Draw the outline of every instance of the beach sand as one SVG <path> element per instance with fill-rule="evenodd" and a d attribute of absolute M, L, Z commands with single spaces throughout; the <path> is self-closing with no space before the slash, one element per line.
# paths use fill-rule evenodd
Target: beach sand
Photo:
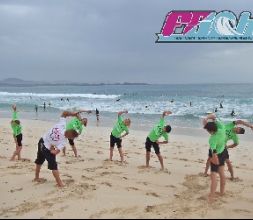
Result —
<path fill-rule="evenodd" d="M 30 159 L 22 162 L 10 162 L 9 160 L 14 150 L 14 144 L 8 118 L 1 121 L 0 140 L 0 191 L 1 199 L 0 218 L 129 218 L 253 218 L 253 157 L 252 142 L 242 142 L 239 148 L 232 150 L 230 154 L 234 165 L 237 178 L 235 182 L 227 181 L 227 194 L 212 204 L 208 204 L 207 199 L 209 191 L 210 180 L 200 175 L 204 170 L 208 149 L 208 135 L 202 135 L 198 137 L 176 135 L 172 132 L 169 144 L 161 147 L 161 151 L 164 157 L 166 169 L 163 173 L 160 169 L 160 165 L 154 153 L 151 161 L 152 169 L 144 169 L 145 159 L 145 152 L 144 143 L 148 132 L 130 130 L 131 134 L 123 140 L 123 144 L 128 164 L 122 165 L 118 162 L 119 158 L 118 153 L 115 148 L 115 162 L 109 162 L 109 136 L 112 128 L 90 127 L 76 142 L 81 157 L 77 159 L 73 157 L 73 153 L 68 145 L 67 157 L 58 156 L 59 168 L 66 187 L 62 189 L 55 188 L 55 182 L 45 162 L 42 171 L 42 177 L 48 180 L 44 183 L 38 184 L 33 182 L 35 166 L 33 162 L 36 157 L 38 139 L 55 123 L 22 119 L 24 140 L 23 158 Z M 230 173 L 226 172 L 228 179 Z"/>

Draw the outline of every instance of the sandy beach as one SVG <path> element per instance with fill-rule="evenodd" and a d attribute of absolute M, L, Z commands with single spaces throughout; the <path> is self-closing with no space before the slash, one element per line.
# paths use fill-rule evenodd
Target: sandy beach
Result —
<path fill-rule="evenodd" d="M 160 148 L 165 160 L 166 170 L 162 172 L 158 161 L 154 153 L 151 161 L 152 169 L 144 169 L 145 159 L 145 152 L 144 143 L 148 132 L 131 130 L 130 135 L 124 139 L 123 143 L 127 161 L 127 165 L 122 165 L 118 162 L 119 156 L 115 148 L 115 161 L 111 163 L 107 160 L 109 156 L 109 135 L 112 128 L 98 127 L 90 127 L 76 142 L 79 153 L 81 157 L 77 159 L 73 157 L 73 153 L 68 145 L 67 157 L 58 156 L 59 167 L 63 181 L 67 185 L 62 189 L 56 188 L 54 180 L 45 162 L 42 171 L 42 176 L 48 180 L 44 183 L 38 184 L 32 182 L 34 175 L 34 164 L 39 138 L 55 123 L 51 122 L 28 120 L 22 120 L 24 140 L 23 157 L 30 160 L 15 162 L 9 162 L 10 157 L 14 149 L 14 143 L 9 123 L 10 119 L 2 119 L 1 123 L 0 140 L 0 189 L 1 199 L 0 218 L 129 218 L 252 218 L 253 214 L 253 161 L 252 142 L 242 141 L 239 148 L 231 151 L 231 156 L 235 169 L 237 179 L 233 183 L 229 179 L 229 173 L 225 172 L 228 178 L 226 195 L 210 205 L 207 201 L 210 180 L 200 175 L 204 170 L 208 149 L 208 136 L 200 133 L 199 137 L 193 136 L 182 136 L 172 133 L 169 144 Z"/>

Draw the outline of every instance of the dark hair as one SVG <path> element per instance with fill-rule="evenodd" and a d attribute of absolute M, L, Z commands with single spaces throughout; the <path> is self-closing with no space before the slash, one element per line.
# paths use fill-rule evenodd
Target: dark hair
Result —
<path fill-rule="evenodd" d="M 215 122 L 209 122 L 205 125 L 204 129 L 205 129 L 209 132 L 211 132 L 216 133 L 218 129 L 218 128 Z"/>
<path fill-rule="evenodd" d="M 239 134 L 245 134 L 245 129 L 240 127 L 240 131 Z"/>
<path fill-rule="evenodd" d="M 165 127 L 165 131 L 168 133 L 170 133 L 172 129 L 170 125 L 168 125 Z"/>
<path fill-rule="evenodd" d="M 18 120 L 14 120 L 14 124 L 15 122 L 18 126 L 19 125 L 22 123 Z"/>

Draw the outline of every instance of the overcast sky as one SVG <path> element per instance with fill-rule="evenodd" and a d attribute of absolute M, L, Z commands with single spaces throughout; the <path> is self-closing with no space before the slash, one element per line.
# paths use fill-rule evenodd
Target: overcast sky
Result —
<path fill-rule="evenodd" d="M 234 1 L 228 0 L 15 0 L 0 0 L 0 79 L 16 77 L 28 80 L 56 81 L 67 80 L 73 82 L 126 82 L 169 83 L 198 83 L 207 82 L 216 83 L 253 82 L 252 62 L 253 44 L 155 44 L 156 38 L 155 33 L 159 32 L 161 28 L 167 13 L 172 10 L 202 9 L 219 10 L 229 9 L 238 13 L 245 10 L 253 10 L 253 0 L 247 0 Z"/>

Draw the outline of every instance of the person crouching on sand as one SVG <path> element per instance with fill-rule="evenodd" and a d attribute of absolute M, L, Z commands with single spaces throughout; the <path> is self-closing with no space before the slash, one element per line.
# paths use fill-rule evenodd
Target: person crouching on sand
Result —
<path fill-rule="evenodd" d="M 124 161 L 124 155 L 122 147 L 122 138 L 126 137 L 129 133 L 129 128 L 131 124 L 131 120 L 129 118 L 124 120 L 123 119 L 122 115 L 124 114 L 128 114 L 128 111 L 123 111 L 118 113 L 118 120 L 114 127 L 110 137 L 110 161 L 114 160 L 113 159 L 113 155 L 115 144 L 117 145 L 118 149 L 121 159 L 121 163 L 125 162 Z"/>
<path fill-rule="evenodd" d="M 61 116 L 61 118 L 58 124 L 57 124 L 51 129 L 39 140 L 38 147 L 37 158 L 35 162 L 36 166 L 35 177 L 34 181 L 37 182 L 41 182 L 45 180 L 40 178 L 40 171 L 42 166 L 46 159 L 48 163 L 48 169 L 51 170 L 56 181 L 58 187 L 62 187 L 64 186 L 59 174 L 58 167 L 56 160 L 56 156 L 62 151 L 65 146 L 66 138 L 69 139 L 75 139 L 79 135 L 78 131 L 74 130 L 66 130 L 66 122 L 67 124 L 66 118 L 69 117 L 79 117 L 80 112 L 73 113 L 71 112 L 63 112 Z"/>
<path fill-rule="evenodd" d="M 150 133 L 146 140 L 145 149 L 146 147 L 146 167 L 149 168 L 150 166 L 149 164 L 151 156 L 151 148 L 153 147 L 161 165 L 161 170 L 164 170 L 164 167 L 163 158 L 160 152 L 160 144 L 168 144 L 169 137 L 168 135 L 171 131 L 172 130 L 170 125 L 165 125 L 165 117 L 170 115 L 173 113 L 169 111 L 165 111 L 162 116 L 159 123 L 156 125 Z M 165 140 L 166 141 L 160 142 L 159 140 L 162 136 Z"/>

